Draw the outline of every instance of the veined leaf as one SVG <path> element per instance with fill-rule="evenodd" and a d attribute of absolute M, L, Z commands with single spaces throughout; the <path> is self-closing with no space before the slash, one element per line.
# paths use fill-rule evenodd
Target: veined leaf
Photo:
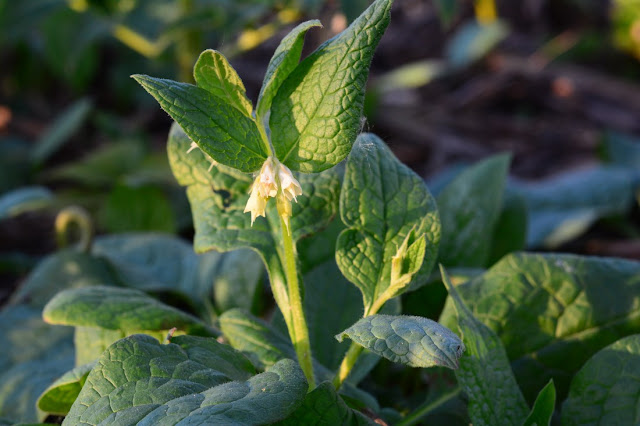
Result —
<path fill-rule="evenodd" d="M 295 68 L 299 62 L 306 32 L 313 27 L 322 27 L 320 21 L 316 20 L 312 20 L 301 23 L 297 26 L 288 34 L 282 40 L 275 52 L 269 63 L 258 99 L 256 111 L 259 117 L 264 117 L 271 107 L 272 100 L 283 82 Z"/>
<path fill-rule="evenodd" d="M 359 131 L 364 99 L 364 92 L 373 53 L 388 23 L 392 0 L 377 0 L 343 32 L 325 43 L 296 67 L 282 84 L 272 101 L 270 121 L 273 144 L 277 158 L 290 168 L 307 173 L 321 171 L 336 165 L 348 155 Z"/>
<path fill-rule="evenodd" d="M 248 117 L 251 117 L 252 109 L 251 103 L 246 96 L 246 90 L 242 81 L 236 72 L 225 57 L 219 52 L 211 49 L 207 49 L 201 53 L 194 67 L 194 78 L 198 87 L 202 88 L 220 98 L 225 100 Z"/>
<path fill-rule="evenodd" d="M 601 348 L 623 336 L 640 332 L 640 263 L 626 260 L 570 255 L 543 255 L 522 253 L 506 256 L 483 275 L 457 287 L 458 292 L 477 318 L 495 332 L 504 344 L 517 379 L 528 401 L 534 401 L 537 392 L 553 377 L 559 400 L 566 396 L 571 378 L 584 363 Z M 439 322 L 450 327 L 454 326 L 452 303 L 448 300 Z"/>
<path fill-rule="evenodd" d="M 637 374 L 640 368 L 640 334 L 635 334 L 621 339 L 599 351 L 587 361 L 573 379 L 567 400 L 563 403 L 562 414 L 562 425 L 579 425 L 638 424 L 638 418 L 637 404 L 640 394 L 640 385 Z"/>
<path fill-rule="evenodd" d="M 120 330 L 126 333 L 148 330 L 153 331 L 168 330 L 175 327 L 182 331 L 192 334 L 201 335 L 217 335 L 216 331 L 210 328 L 196 318 L 179 310 L 155 300 L 139 290 L 112 287 L 95 286 L 63 291 L 54 297 L 45 307 L 43 314 L 45 321 L 52 324 L 97 327 L 109 330 Z"/>
<path fill-rule="evenodd" d="M 65 420 L 64 424 L 88 424 L 95 425 L 105 423 L 132 424 L 175 424 L 179 422 L 202 424 L 253 424 L 273 422 L 285 418 L 295 410 L 306 394 L 307 385 L 304 375 L 296 363 L 290 360 L 283 360 L 276 364 L 267 372 L 253 376 L 254 370 L 250 362 L 240 353 L 211 339 L 188 336 L 177 336 L 170 344 L 162 345 L 153 338 L 143 335 L 135 335 L 116 342 L 101 356 Z"/>
<path fill-rule="evenodd" d="M 502 196 L 504 189 L 510 157 L 506 155 L 498 155 L 471 167 L 463 172 L 444 188 L 437 198 L 438 207 L 442 224 L 442 243 L 440 249 L 439 262 L 448 267 L 484 267 L 490 255 L 492 239 L 495 224 L 499 217 L 502 204 Z"/>
<path fill-rule="evenodd" d="M 247 173 L 259 170 L 267 157 L 266 148 L 255 122 L 236 108 L 230 105 L 223 99 L 199 87 L 170 80 L 154 78 L 144 75 L 134 75 L 133 78 L 158 101 L 161 107 L 177 122 L 192 141 L 196 142 L 201 149 L 212 158 L 220 163 Z"/>
<path fill-rule="evenodd" d="M 424 284 L 435 261 L 440 237 L 440 223 L 435 201 L 431 196 L 422 179 L 398 160 L 377 136 L 370 134 L 361 134 L 358 139 L 348 160 L 340 202 L 341 219 L 349 228 L 341 233 L 337 243 L 336 260 L 343 274 L 360 289 L 363 295 L 366 315 L 373 307 L 378 308 L 390 299 L 413 287 Z M 424 258 L 411 261 L 421 266 L 411 279 L 392 283 L 392 267 L 393 259 L 404 245 L 410 233 L 417 239 L 426 238 L 424 251 L 418 250 Z"/>
<path fill-rule="evenodd" d="M 442 281 L 449 292 L 458 320 L 458 327 L 463 337 L 463 341 L 467 350 L 467 356 L 460 358 L 460 367 L 456 372 L 456 376 L 460 384 L 469 398 L 469 415 L 474 425 L 521 425 L 528 415 L 529 410 L 511 370 L 508 358 L 504 347 L 498 336 L 486 326 L 476 319 L 461 299 L 443 267 L 441 266 Z"/>
<path fill-rule="evenodd" d="M 346 330 L 335 336 L 340 342 L 346 336 L 365 348 L 394 362 L 398 362 L 413 367 L 420 367 L 443 366 L 453 369 L 457 369 L 459 365 L 458 361 L 465 348 L 460 338 L 447 328 L 427 318 L 408 316 L 382 315 L 372 315 L 361 319 Z"/>

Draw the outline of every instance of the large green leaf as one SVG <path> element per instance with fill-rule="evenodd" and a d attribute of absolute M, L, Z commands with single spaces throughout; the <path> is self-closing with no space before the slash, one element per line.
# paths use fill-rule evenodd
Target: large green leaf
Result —
<path fill-rule="evenodd" d="M 340 341 L 347 337 L 369 350 L 394 362 L 398 362 L 413 367 L 420 367 L 443 366 L 453 369 L 459 368 L 459 359 L 464 351 L 464 346 L 460 338 L 448 329 L 434 321 L 421 317 L 386 315 L 372 315 L 361 319 L 353 325 L 335 336 Z"/>
<path fill-rule="evenodd" d="M 222 164 L 239 170 L 243 172 L 253 172 L 259 169 L 267 158 L 267 151 L 263 140 L 254 121 L 236 108 L 228 104 L 226 100 L 218 97 L 204 89 L 188 84 L 136 74 L 134 78 L 159 102 L 161 107 L 182 127 L 191 140 L 197 143 L 200 148 L 215 160 Z"/>
<path fill-rule="evenodd" d="M 321 171 L 336 165 L 348 155 L 357 134 L 360 130 L 365 88 L 369 68 L 374 51 L 388 23 L 392 0 L 377 0 L 355 21 L 343 32 L 325 43 L 296 67 L 282 84 L 272 102 L 270 122 L 272 141 L 277 158 L 291 169 L 308 173 Z"/>
<path fill-rule="evenodd" d="M 310 20 L 300 24 L 290 31 L 288 35 L 284 37 L 275 52 L 269 63 L 258 99 L 256 111 L 260 117 L 264 117 L 271 107 L 272 100 L 282 84 L 292 71 L 295 69 L 299 62 L 306 32 L 313 27 L 322 27 L 320 21 L 316 20 Z"/>
<path fill-rule="evenodd" d="M 225 57 L 219 52 L 211 49 L 207 49 L 201 53 L 194 67 L 194 77 L 198 87 L 202 88 L 225 101 L 236 108 L 248 117 L 251 117 L 252 109 L 252 104 L 246 96 L 244 84 L 236 72 Z"/>
<path fill-rule="evenodd" d="M 439 259 L 442 264 L 448 267 L 484 267 L 489 258 L 494 227 L 500 215 L 502 200 L 510 157 L 506 155 L 498 155 L 473 166 L 460 174 L 444 188 L 437 198 L 438 207 L 442 224 L 442 235 Z"/>
<path fill-rule="evenodd" d="M 640 397 L 640 383 L 637 378 L 640 370 L 640 335 L 636 334 L 619 340 L 601 350 L 586 362 L 582 368 L 575 376 L 571 384 L 569 395 L 562 408 L 562 425 L 613 425 L 638 424 L 638 401 Z"/>
<path fill-rule="evenodd" d="M 476 317 L 496 333 L 504 344 L 519 383 L 528 401 L 533 401 L 538 391 L 553 377 L 559 398 L 566 396 L 570 379 L 585 361 L 603 347 L 624 336 L 640 332 L 640 263 L 625 260 L 567 255 L 514 254 L 505 257 L 482 276 L 457 287 L 459 293 Z M 448 301 L 440 321 L 450 327 L 454 325 L 452 303 Z"/>
<path fill-rule="evenodd" d="M 109 330 L 118 330 L 128 333 L 143 331 L 159 331 L 168 330 L 175 327 L 179 330 L 190 334 L 210 336 L 217 335 L 216 331 L 207 326 L 194 317 L 170 306 L 163 304 L 138 290 L 112 287 L 94 286 L 85 288 L 73 289 L 64 291 L 55 296 L 45 307 L 42 317 L 49 323 L 63 325 L 97 327 Z"/>
<path fill-rule="evenodd" d="M 367 314 L 373 306 L 379 307 L 386 301 L 409 289 L 425 283 L 435 261 L 440 237 L 440 223 L 435 201 L 431 196 L 422 179 L 398 160 L 378 137 L 372 134 L 361 134 L 357 141 L 348 160 L 340 201 L 341 220 L 350 228 L 341 233 L 337 243 L 336 260 L 343 274 L 361 290 Z M 426 239 L 421 259 L 413 259 L 420 269 L 409 274 L 409 280 L 393 280 L 392 265 L 394 256 L 401 260 L 401 267 L 411 255 L 412 249 L 406 243 L 420 244 L 421 239 Z"/>
<path fill-rule="evenodd" d="M 463 337 L 463 341 L 467 350 L 467 355 L 460 359 L 460 367 L 456 372 L 456 376 L 460 385 L 469 398 L 469 415 L 474 425 L 521 425 L 528 415 L 529 410 L 511 370 L 505 349 L 498 336 L 486 326 L 476 319 L 457 293 L 443 267 L 441 266 L 442 279 L 450 295 L 457 317 L 459 329 Z"/>
<path fill-rule="evenodd" d="M 347 405 L 338 394 L 330 382 L 324 382 L 307 395 L 300 407 L 283 421 L 276 423 L 280 426 L 317 425 L 374 425 L 374 422 L 358 412 L 351 409 Z"/>
<path fill-rule="evenodd" d="M 47 388 L 39 398 L 37 402 L 38 408 L 44 412 L 56 415 L 66 415 L 79 394 L 90 372 L 95 365 L 95 361 L 91 363 L 80 365 L 67 372 L 59 378 Z"/>
<path fill-rule="evenodd" d="M 21 305 L 7 307 L 0 312 L 0 322 L 3 328 L 3 346 L 0 352 L 0 416 L 23 422 L 35 422 L 43 418 L 36 408 L 36 402 L 39 395 L 57 378 L 73 367 L 73 351 L 72 330 L 66 327 L 51 326 L 42 321 L 40 309 Z"/>
<path fill-rule="evenodd" d="M 307 385 L 304 375 L 296 363 L 290 360 L 284 360 L 277 363 L 267 372 L 253 376 L 254 370 L 250 362 L 238 352 L 211 339 L 188 336 L 178 336 L 169 344 L 163 345 L 151 337 L 143 335 L 134 335 L 114 343 L 100 358 L 96 366 L 89 375 L 83 388 L 63 424 L 84 424 L 93 425 L 111 423 L 148 425 L 161 424 L 260 424 L 272 422 L 285 418 L 297 408 L 306 394 Z"/>

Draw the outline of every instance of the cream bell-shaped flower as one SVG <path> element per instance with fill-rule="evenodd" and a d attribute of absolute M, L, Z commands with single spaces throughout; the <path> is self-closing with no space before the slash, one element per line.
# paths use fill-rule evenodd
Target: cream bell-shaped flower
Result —
<path fill-rule="evenodd" d="M 293 175 L 290 169 L 281 163 L 279 166 L 278 175 L 282 191 L 284 195 L 288 201 L 295 200 L 297 203 L 297 196 L 302 194 L 302 190 L 300 185 Z"/>
<path fill-rule="evenodd" d="M 251 212 L 251 224 L 253 224 L 257 216 L 265 216 L 266 205 L 269 198 L 276 197 L 277 209 L 278 213 L 282 218 L 289 233 L 289 220 L 292 214 L 291 199 L 297 201 L 297 196 L 302 195 L 302 190 L 299 183 L 290 170 L 273 157 L 269 157 L 264 163 L 259 173 L 256 177 L 252 185 L 250 192 L 250 197 L 246 205 L 244 212 Z"/>
<path fill-rule="evenodd" d="M 256 185 L 257 179 L 252 186 L 249 199 L 244 210 L 244 213 L 251 212 L 251 227 L 258 216 L 265 217 L 265 210 L 268 198 L 261 196 L 257 183 Z"/>
<path fill-rule="evenodd" d="M 257 184 L 261 195 L 264 197 L 276 197 L 278 190 L 278 186 L 276 181 L 276 177 L 274 169 L 274 161 L 272 157 L 268 157 L 262 167 L 260 173 L 253 184 L 255 185 Z"/>

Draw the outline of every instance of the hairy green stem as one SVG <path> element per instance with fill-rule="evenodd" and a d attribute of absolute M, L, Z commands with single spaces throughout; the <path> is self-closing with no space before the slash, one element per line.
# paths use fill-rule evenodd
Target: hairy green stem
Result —
<path fill-rule="evenodd" d="M 456 387 L 456 388 L 440 396 L 435 401 L 428 401 L 424 403 L 413 412 L 403 419 L 397 426 L 409 426 L 418 423 L 421 419 L 446 403 L 459 395 L 461 391 L 461 387 Z"/>
<path fill-rule="evenodd" d="M 284 248 L 284 266 L 288 292 L 291 323 L 287 325 L 290 327 L 289 331 L 298 359 L 299 363 L 308 381 L 310 391 L 315 388 L 315 381 L 313 373 L 312 357 L 308 329 L 304 314 L 296 261 L 296 256 L 292 236 L 288 231 L 284 221 L 281 217 L 281 222 L 282 236 Z"/>
<path fill-rule="evenodd" d="M 333 381 L 334 387 L 338 390 L 346 379 L 353 368 L 357 360 L 363 349 L 363 347 L 356 343 L 352 342 L 339 368 L 338 372 Z"/>

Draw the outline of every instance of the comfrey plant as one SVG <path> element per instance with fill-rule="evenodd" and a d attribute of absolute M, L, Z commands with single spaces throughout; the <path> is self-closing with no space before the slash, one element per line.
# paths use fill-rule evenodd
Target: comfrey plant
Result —
<path fill-rule="evenodd" d="M 194 68 L 196 86 L 142 75 L 133 76 L 176 122 L 170 133 L 168 151 L 175 176 L 187 188 L 196 228 L 195 249 L 199 252 L 249 247 L 259 252 L 268 270 L 272 290 L 310 391 L 329 376 L 314 369 L 314 360 L 303 303 L 300 263 L 309 259 L 299 259 L 296 242 L 327 227 L 338 211 L 345 228 L 336 241 L 335 258 L 341 272 L 362 291 L 365 317 L 336 337 L 354 340 L 332 382 L 338 390 L 353 368 L 363 349 L 409 365 L 425 367 L 439 365 L 456 368 L 464 347 L 460 339 L 445 327 L 425 318 L 377 314 L 389 300 L 424 283 L 434 264 L 441 234 L 436 204 L 422 180 L 397 160 L 380 139 L 370 133 L 357 136 L 361 122 L 365 86 L 371 57 L 388 23 L 392 0 L 377 0 L 350 27 L 299 62 L 306 31 L 321 24 L 317 20 L 302 23 L 283 39 L 269 64 L 255 110 L 247 98 L 241 79 L 222 54 L 212 49 L 201 54 Z M 246 350 L 226 328 L 224 315 L 221 329 L 232 346 Z M 336 167 L 349 155 L 345 170 Z"/>
<path fill-rule="evenodd" d="M 300 364 L 312 390 L 315 386 L 312 351 L 304 313 L 296 241 L 322 229 L 333 219 L 341 179 L 335 167 L 349 155 L 340 197 L 340 214 L 347 227 L 337 241 L 336 259 L 343 274 L 363 291 L 365 319 L 339 336 L 349 336 L 356 342 L 348 352 L 334 383 L 338 389 L 353 367 L 364 345 L 394 360 L 402 360 L 411 365 L 445 365 L 455 369 L 463 349 L 461 341 L 448 330 L 426 319 L 398 317 L 375 316 L 387 301 L 412 287 L 423 283 L 434 262 L 441 230 L 435 203 L 421 179 L 401 164 L 375 135 L 362 134 L 352 151 L 360 125 L 365 86 L 372 55 L 389 21 L 390 1 L 378 0 L 345 31 L 322 45 L 307 58 L 299 62 L 305 32 L 321 23 L 314 21 L 303 22 L 284 38 L 270 62 L 254 112 L 240 78 L 222 54 L 214 50 L 203 51 L 194 68 L 196 86 L 142 75 L 133 76 L 177 123 L 171 133 L 169 152 L 175 174 L 188 189 L 196 226 L 195 250 L 226 250 L 247 246 L 260 252 L 269 271 L 273 293 L 284 318 Z M 406 339 L 414 333 L 431 337 L 430 347 Z M 246 185 L 250 172 L 255 175 L 246 195 L 236 189 Z M 202 152 L 201 156 L 187 155 L 197 146 Z M 205 175 L 203 161 L 210 164 Z M 388 348 L 384 342 L 393 335 Z M 372 331 L 384 330 L 380 337 Z"/>

